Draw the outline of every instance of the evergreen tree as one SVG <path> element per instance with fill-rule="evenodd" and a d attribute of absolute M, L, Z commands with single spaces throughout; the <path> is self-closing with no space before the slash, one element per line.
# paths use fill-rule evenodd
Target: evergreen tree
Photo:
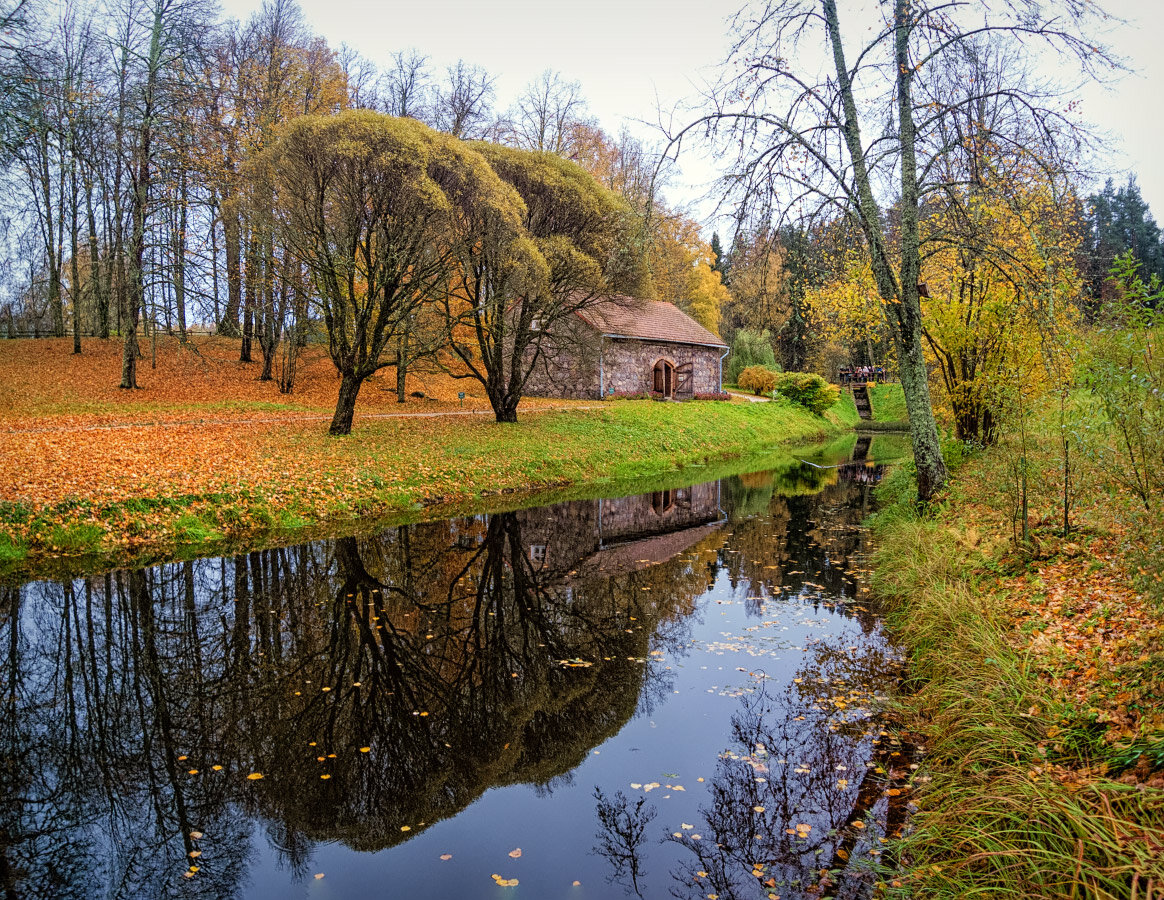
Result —
<path fill-rule="evenodd" d="M 1160 229 L 1142 196 L 1134 175 L 1130 176 L 1126 185 L 1116 189 L 1112 180 L 1107 180 L 1102 191 L 1088 198 L 1089 212 L 1087 225 L 1085 274 L 1093 308 L 1104 301 L 1104 291 L 1113 262 L 1117 256 L 1129 251 L 1147 278 L 1157 274 L 1164 279 L 1164 248 Z"/>
<path fill-rule="evenodd" d="M 713 257 L 711 269 L 720 273 L 722 281 L 725 286 L 729 286 L 730 256 L 726 255 L 723 250 L 719 236 L 716 231 L 712 237 L 710 245 Z"/>

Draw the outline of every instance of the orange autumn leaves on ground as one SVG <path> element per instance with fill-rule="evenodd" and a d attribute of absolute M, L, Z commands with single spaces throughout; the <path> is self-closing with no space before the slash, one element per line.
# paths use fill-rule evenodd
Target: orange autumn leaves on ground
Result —
<path fill-rule="evenodd" d="M 1034 572 L 999 582 L 1009 601 L 1009 613 L 1013 617 L 1014 641 L 1028 650 L 1040 677 L 1087 718 L 1101 726 L 1107 743 L 1119 746 L 1152 736 L 1164 736 L 1164 612 L 1132 588 L 1121 560 L 1117 539 L 1103 536 L 1083 543 L 1073 539 L 1063 544 L 1058 556 L 1037 566 Z M 1062 729 L 1052 726 L 1046 735 L 1052 747 L 1063 738 Z"/>
<path fill-rule="evenodd" d="M 325 513 L 342 493 L 356 491 L 345 500 L 359 503 L 357 485 L 378 461 L 326 437 L 338 386 L 333 365 L 320 348 L 308 348 L 293 395 L 280 394 L 274 382 L 257 382 L 260 363 L 239 364 L 237 341 L 217 338 L 197 339 L 185 348 L 169 337 L 159 341 L 157 370 L 142 364 L 139 391 L 122 391 L 117 387 L 120 347 L 116 341 L 85 340 L 82 355 L 74 356 L 68 340 L 7 341 L 0 344 L 0 457 L 6 462 L 0 477 L 0 500 L 20 503 L 34 510 L 81 498 L 108 504 L 129 499 L 198 496 L 249 488 L 276 508 L 295 498 L 296 504 Z M 460 410 L 457 392 L 467 391 L 464 409 L 488 410 L 488 402 L 467 383 L 443 374 L 409 375 L 408 392 L 423 391 L 425 398 L 396 403 L 395 370 L 388 367 L 361 391 L 356 417 Z M 428 437 L 464 430 L 468 416 L 374 420 L 385 427 L 367 453 L 392 461 L 390 477 L 402 482 L 429 476 L 421 450 Z M 435 485 L 441 493 L 456 494 L 455 483 Z"/>
<path fill-rule="evenodd" d="M 1131 536 L 1117 506 L 1122 498 L 1094 488 L 1078 505 L 1073 518 L 1075 531 L 1065 538 L 1060 535 L 1052 497 L 1041 497 L 1030 512 L 1036 544 L 1028 557 L 1014 548 L 1005 482 L 980 459 L 970 463 L 958 478 L 962 493 L 945 515 L 961 534 L 960 541 L 978 552 L 976 589 L 991 597 L 1009 642 L 1025 659 L 1063 709 L 1014 710 L 1020 714 L 1051 721 L 1041 744 L 1052 759 L 1066 749 L 1065 741 L 1077 741 L 1081 725 L 1108 749 L 1103 756 L 1127 748 L 1144 747 L 1164 740 L 1164 607 L 1136 590 L 1131 579 Z M 1127 777 L 1141 781 L 1152 767 L 1147 756 Z M 1068 781 L 1077 777 L 1048 763 L 1047 772 Z M 1154 778 L 1164 788 L 1164 777 L 1158 773 Z"/>
<path fill-rule="evenodd" d="M 118 386 L 122 349 L 118 340 L 83 339 L 83 354 L 73 355 L 71 340 L 53 339 L 0 342 L 0 425 L 8 427 L 83 425 L 117 422 L 189 420 L 259 410 L 269 416 L 282 413 L 299 416 L 312 412 L 329 416 L 334 412 L 339 379 L 323 345 L 309 345 L 300 359 L 293 394 L 280 394 L 275 381 L 257 381 L 261 366 L 256 346 L 253 363 L 239 363 L 239 340 L 216 337 L 195 337 L 185 346 L 169 336 L 159 339 L 156 368 L 152 367 L 149 341 L 143 341 L 144 358 L 139 371 L 140 391 L 122 391 Z M 357 414 L 428 411 L 458 406 L 457 392 L 467 392 L 466 408 L 489 408 L 476 382 L 456 379 L 444 373 L 409 374 L 407 392 L 424 392 L 424 399 L 409 396 L 407 404 L 396 403 L 396 371 L 389 365 L 367 384 L 358 401 Z"/>

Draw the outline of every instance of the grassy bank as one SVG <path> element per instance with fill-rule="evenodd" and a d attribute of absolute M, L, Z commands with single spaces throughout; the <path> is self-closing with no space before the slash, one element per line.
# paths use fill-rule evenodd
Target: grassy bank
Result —
<path fill-rule="evenodd" d="M 832 435 L 845 427 L 835 418 L 821 418 L 787 402 L 763 403 L 616 401 L 589 408 L 523 412 L 519 424 L 498 425 L 482 415 L 359 420 L 351 437 L 332 439 L 319 422 L 183 424 L 132 431 L 134 452 L 118 453 L 128 437 L 123 428 L 89 430 L 70 456 L 74 469 L 20 472 L 23 487 L 0 504 L 0 562 L 12 575 L 45 571 L 63 558 L 81 559 L 89 567 L 208 552 L 245 543 L 298 539 L 321 528 L 344 528 L 359 520 L 416 516 L 420 510 L 445 509 L 553 487 L 599 485 L 651 477 L 699 479 L 707 467 Z M 199 462 L 175 466 L 165 450 L 174 442 L 200 446 Z M 27 436 L 51 446 L 54 434 Z M 76 481 L 78 471 L 99 473 Z"/>
<path fill-rule="evenodd" d="M 875 589 L 888 605 L 888 624 L 907 648 L 911 673 L 903 701 L 907 724 L 926 753 L 911 786 L 919 810 L 899 849 L 902 873 L 887 878 L 889 895 L 919 897 L 1159 897 L 1164 884 L 1164 609 L 1133 589 L 1126 546 L 1119 533 L 1119 495 L 1090 482 L 1087 497 L 1076 510 L 1076 532 L 1064 538 L 1055 531 L 1053 453 L 1036 441 L 1033 447 L 1031 533 L 1025 546 L 1014 541 L 1012 490 L 1005 477 L 1013 448 L 1005 445 L 956 461 L 950 500 L 935 516 L 921 521 L 912 513 L 913 484 L 904 468 L 881 489 L 887 505 L 875 520 Z"/>

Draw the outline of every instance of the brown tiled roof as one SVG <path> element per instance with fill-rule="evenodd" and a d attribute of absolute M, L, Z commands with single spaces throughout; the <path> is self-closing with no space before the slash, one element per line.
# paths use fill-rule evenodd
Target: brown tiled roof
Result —
<path fill-rule="evenodd" d="M 606 577 L 617 574 L 629 574 L 669 560 L 723 527 L 723 520 L 704 525 L 692 527 L 669 533 L 618 544 L 595 551 L 576 566 L 571 582 L 582 581 L 598 575 Z"/>
<path fill-rule="evenodd" d="M 682 343 L 727 348 L 727 344 L 688 315 L 669 302 L 636 300 L 628 297 L 614 297 L 594 303 L 579 311 L 580 317 L 604 335 L 653 341 Z"/>

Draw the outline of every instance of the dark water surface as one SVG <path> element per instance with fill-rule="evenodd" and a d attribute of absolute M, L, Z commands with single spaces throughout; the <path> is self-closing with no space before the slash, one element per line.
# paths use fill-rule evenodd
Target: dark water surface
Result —
<path fill-rule="evenodd" d="M 862 589 L 865 535 L 860 526 L 881 470 L 864 438 L 850 463 L 821 458 L 793 470 L 760 472 L 670 491 L 397 527 L 380 534 L 0 590 L 0 885 L 8 897 L 491 898 L 711 897 L 738 898 L 860 897 L 888 833 L 900 826 L 905 798 L 894 784 L 905 764 L 872 716 L 898 665 Z"/>

